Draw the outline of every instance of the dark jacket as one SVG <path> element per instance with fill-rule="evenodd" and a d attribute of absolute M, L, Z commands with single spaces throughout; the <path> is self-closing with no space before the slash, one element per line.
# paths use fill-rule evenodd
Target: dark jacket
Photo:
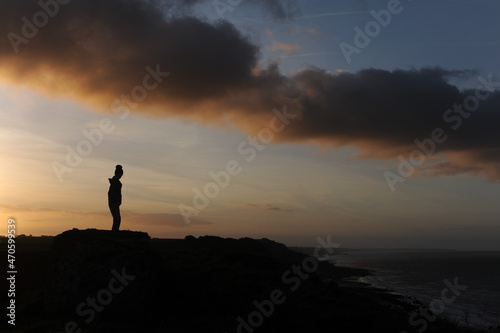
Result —
<path fill-rule="evenodd" d="M 121 191 L 122 185 L 122 184 L 119 179 L 118 179 L 114 177 L 113 178 L 109 178 L 110 185 L 108 193 L 108 200 L 110 204 L 119 205 L 121 205 L 122 199 Z"/>

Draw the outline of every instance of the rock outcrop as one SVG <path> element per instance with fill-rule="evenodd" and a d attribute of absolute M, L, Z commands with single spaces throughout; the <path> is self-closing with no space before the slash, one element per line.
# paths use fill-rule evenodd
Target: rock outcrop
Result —
<path fill-rule="evenodd" d="M 367 274 L 364 270 L 340 269 L 323 261 L 314 262 L 314 249 L 305 254 L 292 251 L 282 244 L 266 239 L 230 239 L 211 236 L 197 237 L 189 236 L 184 239 L 150 239 L 146 233 L 125 231 L 78 230 L 74 229 L 55 236 L 50 250 L 51 262 L 48 266 L 43 259 L 49 257 L 50 241 L 33 247 L 20 237 L 24 260 L 24 274 L 20 275 L 17 299 L 18 323 L 5 332 L 20 333 L 61 332 L 113 333 L 162 332 L 263 332 L 350 332 L 398 332 L 407 327 L 410 314 L 418 310 L 419 305 L 412 305 L 397 296 L 359 284 L 336 284 L 340 276 Z M 427 333 L 447 332 L 478 333 L 472 330 L 460 329 L 438 318 L 427 328 Z M 31 255 L 27 250 L 32 247 Z"/>
<path fill-rule="evenodd" d="M 47 296 L 45 300 L 45 310 L 50 314 L 74 313 L 78 304 L 85 301 L 87 297 L 95 296 L 99 291 L 108 288 L 111 280 L 118 275 L 125 273 L 129 276 L 134 276 L 134 281 L 128 289 L 126 294 L 133 297 L 134 285 L 143 280 L 154 267 L 155 256 L 151 250 L 149 234 L 143 232 L 121 231 L 109 231 L 93 229 L 82 230 L 74 229 L 65 232 L 55 237 L 53 243 L 47 286 Z"/>

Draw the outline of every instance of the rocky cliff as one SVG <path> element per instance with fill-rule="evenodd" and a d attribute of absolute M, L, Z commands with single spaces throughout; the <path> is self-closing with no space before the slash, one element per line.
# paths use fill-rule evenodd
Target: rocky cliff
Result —
<path fill-rule="evenodd" d="M 195 237 L 189 236 L 184 239 L 151 239 L 146 233 L 125 231 L 78 230 L 74 229 L 57 236 L 51 241 L 36 242 L 30 238 L 19 238 L 20 257 L 19 293 L 16 298 L 18 320 L 15 327 L 0 326 L 0 331 L 12 333 L 69 332 L 73 333 L 202 332 L 231 332 L 250 333 L 281 332 L 319 332 L 332 331 L 345 333 L 410 331 L 408 319 L 413 311 L 418 311 L 418 304 L 413 306 L 396 296 L 358 284 L 342 284 L 339 288 L 335 282 L 340 276 L 366 274 L 364 270 L 341 269 L 315 259 L 311 253 L 299 253 L 292 251 L 282 244 L 266 239 L 230 239 L 211 236 Z M 438 318 L 427 327 L 426 333 L 478 333 L 473 330 L 459 328 Z M 334 280 L 327 283 L 326 276 Z"/>
<path fill-rule="evenodd" d="M 47 296 L 45 302 L 45 309 L 48 313 L 57 314 L 75 312 L 76 307 L 88 297 L 95 295 L 100 291 L 109 288 L 110 280 L 124 274 L 138 280 L 144 279 L 146 275 L 150 274 L 154 265 L 155 256 L 151 249 L 150 238 L 148 234 L 143 232 L 121 231 L 109 231 L 92 229 L 82 230 L 74 229 L 65 232 L 55 237 L 53 242 L 47 287 Z M 120 289 L 119 282 L 115 282 L 110 288 Z M 102 297 L 106 297 L 109 293 L 103 292 Z"/>

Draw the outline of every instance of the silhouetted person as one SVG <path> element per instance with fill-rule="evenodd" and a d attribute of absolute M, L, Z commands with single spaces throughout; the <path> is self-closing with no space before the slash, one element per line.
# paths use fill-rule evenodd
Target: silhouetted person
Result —
<path fill-rule="evenodd" d="M 118 231 L 120 226 L 121 221 L 120 210 L 120 206 L 122 202 L 122 197 L 121 193 L 122 183 L 119 181 L 123 174 L 123 170 L 121 165 L 117 165 L 114 174 L 113 178 L 108 178 L 110 185 L 108 193 L 108 203 L 110 211 L 113 217 L 113 221 L 112 230 L 114 231 Z"/>

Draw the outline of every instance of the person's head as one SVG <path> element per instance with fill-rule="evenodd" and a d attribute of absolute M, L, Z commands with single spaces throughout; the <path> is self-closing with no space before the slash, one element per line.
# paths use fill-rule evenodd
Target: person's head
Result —
<path fill-rule="evenodd" d="M 123 169 L 121 165 L 116 165 L 114 174 L 117 179 L 120 179 L 122 177 L 123 173 Z"/>

